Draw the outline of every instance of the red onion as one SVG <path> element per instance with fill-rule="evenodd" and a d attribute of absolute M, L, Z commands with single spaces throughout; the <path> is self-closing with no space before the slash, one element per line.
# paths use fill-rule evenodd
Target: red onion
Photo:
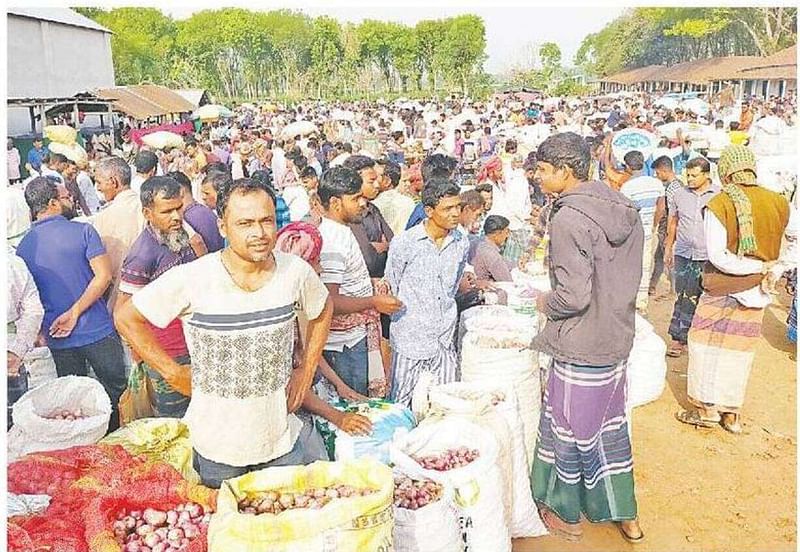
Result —
<path fill-rule="evenodd" d="M 395 476 L 394 501 L 395 507 L 413 510 L 417 509 L 437 501 L 441 498 L 443 490 L 442 485 L 433 481 L 427 479 L 421 480 L 414 480 L 406 476 Z"/>
<path fill-rule="evenodd" d="M 310 488 L 301 493 L 266 491 L 251 495 L 239 501 L 239 512 L 245 514 L 279 514 L 285 510 L 298 509 L 319 509 L 332 500 L 351 497 L 364 496 L 377 492 L 369 488 L 359 489 L 346 485 L 339 485 L 323 488 Z M 207 512 L 201 519 L 205 520 L 208 515 Z"/>
<path fill-rule="evenodd" d="M 464 467 L 475 460 L 479 455 L 479 451 L 462 446 L 457 449 L 449 449 L 437 455 L 428 455 L 420 457 L 412 456 L 412 458 L 420 464 L 423 468 L 440 471 L 447 471 L 452 469 Z"/>

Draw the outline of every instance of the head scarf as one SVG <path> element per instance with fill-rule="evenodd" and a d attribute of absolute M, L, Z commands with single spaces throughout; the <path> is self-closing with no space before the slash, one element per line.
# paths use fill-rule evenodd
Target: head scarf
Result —
<path fill-rule="evenodd" d="M 750 149 L 742 145 L 730 145 L 721 153 L 718 163 L 718 170 L 720 177 L 723 181 L 723 190 L 731 199 L 734 205 L 739 231 L 737 254 L 741 256 L 754 253 L 757 247 L 753 226 L 752 207 L 749 199 L 740 186 L 756 186 L 756 163 L 755 156 Z"/>
<path fill-rule="evenodd" d="M 277 235 L 276 246 L 279 251 L 296 255 L 304 259 L 306 262 L 313 263 L 319 260 L 322 244 L 322 237 L 318 229 L 312 224 L 298 221 L 290 223 L 281 229 Z"/>
<path fill-rule="evenodd" d="M 493 155 L 483 162 L 479 172 L 477 180 L 479 183 L 485 181 L 488 177 L 489 173 L 495 170 L 502 168 L 502 161 L 497 155 Z"/>

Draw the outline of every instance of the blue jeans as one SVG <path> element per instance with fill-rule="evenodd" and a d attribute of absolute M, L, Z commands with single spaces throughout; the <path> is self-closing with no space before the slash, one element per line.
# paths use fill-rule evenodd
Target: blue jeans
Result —
<path fill-rule="evenodd" d="M 328 456 L 321 436 L 309 416 L 304 422 L 296 441 L 291 451 L 284 455 L 265 463 L 243 466 L 233 466 L 213 461 L 202 456 L 195 450 L 193 450 L 193 467 L 200 477 L 203 485 L 212 488 L 220 488 L 223 481 L 241 476 L 247 473 L 271 467 L 299 465 L 305 465 L 320 460 L 328 460 Z"/>
<path fill-rule="evenodd" d="M 368 358 L 367 339 L 366 337 L 351 347 L 345 346 L 341 352 L 335 351 L 323 351 L 323 356 L 337 374 L 350 388 L 359 393 L 366 396 L 368 395 Z"/>
<path fill-rule="evenodd" d="M 190 397 L 184 395 L 175 390 L 164 380 L 163 376 L 145 363 L 143 363 L 155 391 L 155 404 L 152 405 L 155 412 L 156 417 L 182 418 L 185 414 L 190 402 Z M 181 365 L 191 365 L 190 357 L 187 355 L 176 358 L 175 361 Z"/>

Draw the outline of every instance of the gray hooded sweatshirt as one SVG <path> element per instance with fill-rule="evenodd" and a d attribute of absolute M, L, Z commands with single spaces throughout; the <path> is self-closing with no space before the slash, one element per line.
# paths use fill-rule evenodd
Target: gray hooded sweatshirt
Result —
<path fill-rule="evenodd" d="M 584 183 L 555 199 L 549 222 L 550 242 L 549 259 L 552 291 L 548 297 L 544 313 L 547 319 L 544 329 L 534 340 L 533 347 L 560 361 L 578 365 L 603 366 L 615 364 L 627 359 L 633 344 L 636 295 L 641 278 L 644 234 L 639 215 L 633 203 L 620 193 L 598 180 Z"/>

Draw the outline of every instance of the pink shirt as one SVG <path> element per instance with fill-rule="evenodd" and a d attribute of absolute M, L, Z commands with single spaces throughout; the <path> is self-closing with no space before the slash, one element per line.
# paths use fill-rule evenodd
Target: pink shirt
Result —
<path fill-rule="evenodd" d="M 18 150 L 14 147 L 8 151 L 8 180 L 17 180 L 21 178 L 20 169 L 20 156 Z"/>

